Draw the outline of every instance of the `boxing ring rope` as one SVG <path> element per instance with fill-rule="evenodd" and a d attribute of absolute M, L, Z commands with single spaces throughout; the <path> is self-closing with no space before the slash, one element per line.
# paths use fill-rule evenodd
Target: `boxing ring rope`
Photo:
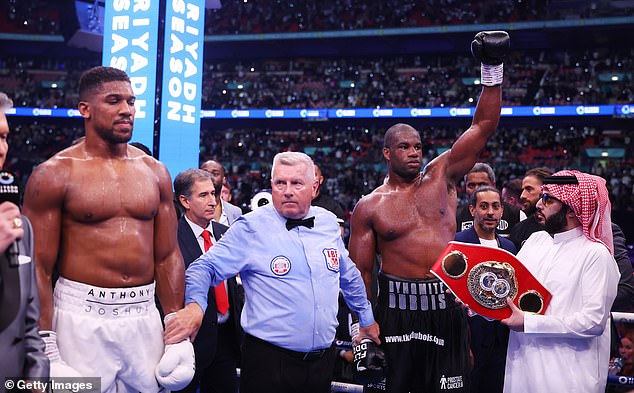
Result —
<path fill-rule="evenodd" d="M 616 312 L 612 312 L 612 317 L 615 323 L 618 322 L 632 324 L 634 324 L 634 313 Z"/>
<path fill-rule="evenodd" d="M 364 391 L 364 385 L 359 385 L 341 382 L 335 381 L 331 381 L 331 392 L 342 392 L 363 393 Z M 236 369 L 238 379 L 240 378 L 241 372 L 240 368 Z"/>

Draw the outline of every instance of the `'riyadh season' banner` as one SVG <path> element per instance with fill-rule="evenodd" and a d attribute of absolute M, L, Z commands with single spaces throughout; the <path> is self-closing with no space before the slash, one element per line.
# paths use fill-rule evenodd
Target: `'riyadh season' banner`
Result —
<path fill-rule="evenodd" d="M 133 135 L 132 140 L 140 142 L 152 149 L 154 136 L 155 98 L 156 91 L 157 51 L 160 0 L 110 0 L 105 2 L 105 9 L 102 64 L 123 70 L 129 75 L 136 98 L 135 106 L 136 111 Z"/>
<path fill-rule="evenodd" d="M 205 0 L 173 0 L 167 2 L 165 16 L 165 26 L 161 104 L 161 113 L 159 151 L 160 160 L 167 166 L 173 178 L 180 172 L 186 169 L 198 167 L 199 158 L 201 98 L 203 66 Z"/>

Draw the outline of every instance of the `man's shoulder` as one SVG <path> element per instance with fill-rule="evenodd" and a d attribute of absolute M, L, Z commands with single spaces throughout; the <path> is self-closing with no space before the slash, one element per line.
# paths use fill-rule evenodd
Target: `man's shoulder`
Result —
<path fill-rule="evenodd" d="M 375 205 L 379 203 L 381 199 L 385 195 L 386 191 L 386 185 L 381 185 L 372 191 L 368 194 L 362 196 L 357 203 L 355 209 L 359 208 L 370 209 L 374 208 Z"/>
<path fill-rule="evenodd" d="M 517 249 L 514 243 L 510 240 L 502 236 L 498 236 L 498 239 L 502 248 L 510 252 L 515 253 L 517 252 Z"/>
<path fill-rule="evenodd" d="M 223 200 L 222 204 L 223 208 L 225 208 L 228 210 L 226 211 L 231 211 L 240 215 L 242 214 L 242 209 L 239 207 L 229 202 Z"/>
<path fill-rule="evenodd" d="M 470 243 L 475 242 L 473 241 L 477 239 L 477 234 L 475 234 L 475 228 L 471 227 L 458 232 L 455 236 L 455 240 L 463 242 L 468 242 Z"/>

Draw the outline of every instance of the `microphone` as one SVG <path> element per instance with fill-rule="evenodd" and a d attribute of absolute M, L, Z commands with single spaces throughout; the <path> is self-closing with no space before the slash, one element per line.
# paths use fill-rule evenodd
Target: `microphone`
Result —
<path fill-rule="evenodd" d="M 0 171 L 0 203 L 7 201 L 13 203 L 19 207 L 21 190 L 16 178 L 11 172 L 2 170 L 4 171 Z M 18 258 L 19 252 L 17 241 L 14 241 L 7 249 L 5 252 L 10 267 L 15 267 L 19 266 L 19 262 Z"/>

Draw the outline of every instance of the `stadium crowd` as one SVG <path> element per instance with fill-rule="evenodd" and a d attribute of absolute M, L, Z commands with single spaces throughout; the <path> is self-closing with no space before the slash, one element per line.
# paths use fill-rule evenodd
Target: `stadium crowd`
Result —
<path fill-rule="evenodd" d="M 269 188 L 270 164 L 274 155 L 281 151 L 304 151 L 318 162 L 327 181 L 326 186 L 329 192 L 349 214 L 359 198 L 377 187 L 383 180 L 386 170 L 380 147 L 385 129 L 374 126 L 368 127 L 318 123 L 293 129 L 275 128 L 215 129 L 203 123 L 200 141 L 200 163 L 213 158 L 219 160 L 226 168 L 234 203 L 248 211 L 252 196 L 260 190 Z M 560 127 L 550 126 L 547 130 L 535 127 L 510 127 L 502 126 L 489 142 L 481 159 L 494 167 L 500 185 L 513 178 L 521 178 L 527 169 L 543 166 L 555 169 L 574 167 L 600 175 L 608 181 L 614 211 L 632 211 L 634 207 L 634 162 L 631 158 L 611 159 L 592 159 L 586 153 L 586 147 L 606 147 L 625 146 L 625 157 L 633 157 L 631 138 L 626 135 L 607 136 L 599 128 L 583 126 Z M 68 119 L 61 124 L 44 120 L 32 122 L 16 120 L 12 126 L 9 143 L 12 148 L 5 166 L 25 180 L 33 167 L 82 136 L 81 128 Z M 447 127 L 420 128 L 426 162 L 447 148 L 462 129 Z"/>
<path fill-rule="evenodd" d="M 621 5 L 617 2 L 527 0 L 523 1 L 501 0 L 482 2 L 471 2 L 467 7 L 463 2 L 452 0 L 435 0 L 422 2 L 393 0 L 370 2 L 359 0 L 330 1 L 313 2 L 304 0 L 286 1 L 267 0 L 261 1 L 231 0 L 222 2 L 222 8 L 206 10 L 206 33 L 230 35 L 242 34 L 281 33 L 321 31 L 339 31 L 365 29 L 402 28 L 447 25 L 571 19 L 619 16 L 631 14 L 628 3 Z M 0 31 L 27 34 L 46 34 L 59 35 L 62 31 L 61 16 L 57 4 L 40 0 L 28 1 L 7 0 L 0 3 L 0 18 L 3 22 Z"/>
<path fill-rule="evenodd" d="M 442 55 L 403 55 L 366 58 L 305 58 L 250 60 L 205 61 L 203 81 L 202 107 L 220 109 L 249 108 L 430 107 L 455 106 L 473 106 L 480 88 L 475 77 L 477 67 L 468 56 Z M 632 83 L 634 48 L 619 49 L 596 48 L 592 50 L 573 52 L 514 52 L 506 63 L 506 71 L 504 105 L 544 105 L 629 103 L 634 102 Z M 0 59 L 0 89 L 12 95 L 17 106 L 55 108 L 74 107 L 77 101 L 76 82 L 81 71 L 100 62 L 99 58 L 75 60 L 71 59 L 40 59 L 9 56 Z"/>

